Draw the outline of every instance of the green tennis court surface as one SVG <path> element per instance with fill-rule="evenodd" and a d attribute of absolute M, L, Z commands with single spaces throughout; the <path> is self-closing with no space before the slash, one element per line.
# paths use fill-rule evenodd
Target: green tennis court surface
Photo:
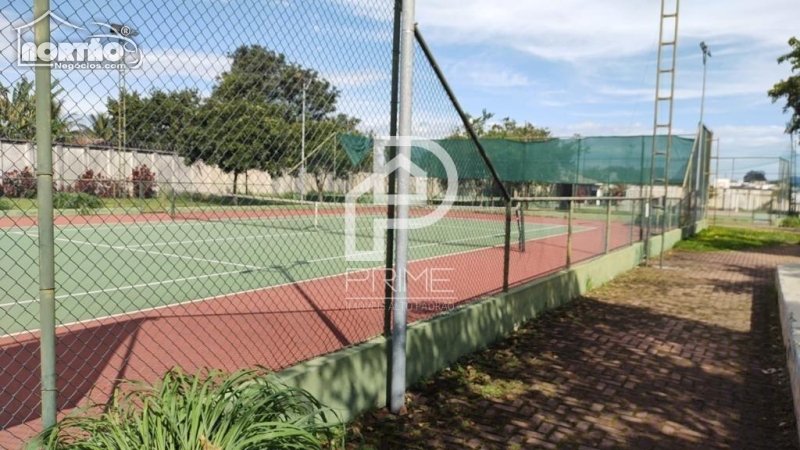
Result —
<path fill-rule="evenodd" d="M 60 325 L 294 283 L 300 281 L 333 276 L 360 268 L 379 267 L 381 263 L 347 262 L 344 251 L 344 219 L 340 214 L 314 215 L 295 211 L 283 217 L 244 219 L 221 219 L 132 223 L 126 224 L 64 226 L 56 228 L 57 321 Z M 0 264 L 5 297 L 0 297 L 0 336 L 38 329 L 37 242 L 36 228 L 0 229 L 0 251 L 5 255 Z M 434 225 L 410 232 L 410 259 L 417 260 L 452 255 L 503 245 L 504 224 L 501 217 L 447 216 Z M 566 234 L 567 226 L 527 222 L 525 226 L 525 240 L 530 241 Z M 372 244 L 372 220 L 378 217 L 364 215 L 357 220 L 359 250 L 368 250 Z M 519 231 L 515 225 L 512 239 L 518 239 Z M 268 295 L 260 298 L 266 302 L 272 301 Z M 591 229 L 576 227 L 575 232 Z"/>

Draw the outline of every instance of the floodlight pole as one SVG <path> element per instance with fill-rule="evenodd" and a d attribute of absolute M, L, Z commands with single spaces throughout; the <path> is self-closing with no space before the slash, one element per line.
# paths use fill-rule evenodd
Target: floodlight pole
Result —
<path fill-rule="evenodd" d="M 119 81 L 118 85 L 119 93 L 119 99 L 118 130 L 119 128 L 117 159 L 118 166 L 117 170 L 120 183 L 125 177 L 125 166 L 123 152 L 126 145 L 126 118 L 125 95 L 126 88 L 125 79 L 125 67 L 126 61 L 124 47 L 123 38 L 129 36 L 137 36 L 138 32 L 125 25 L 119 24 L 111 24 L 111 32 L 119 37 L 118 39 L 122 53 L 122 58 L 119 67 Z M 114 190 L 115 190 L 118 183 L 114 183 Z"/>
<path fill-rule="evenodd" d="M 704 118 L 704 108 L 706 91 L 707 71 L 707 60 L 712 56 L 707 45 L 703 42 L 701 42 L 700 46 L 703 53 L 703 82 L 701 100 L 700 123 L 702 126 Z"/>
<path fill-rule="evenodd" d="M 696 176 L 694 186 L 695 205 L 694 216 L 695 223 L 699 221 L 699 211 L 701 195 L 700 190 L 704 188 L 701 184 L 703 163 L 705 160 L 704 156 L 706 143 L 704 129 L 705 129 L 704 118 L 704 111 L 706 91 L 707 71 L 707 60 L 712 56 L 706 43 L 701 41 L 700 45 L 703 55 L 703 79 L 701 99 L 701 105 L 698 138 L 700 141 L 697 146 L 698 150 L 698 154 L 696 160 L 697 164 L 696 171 Z"/>
<path fill-rule="evenodd" d="M 124 175 L 123 158 L 124 136 L 125 131 L 124 126 L 125 118 L 125 100 L 124 96 L 125 86 L 125 75 L 123 66 L 119 66 L 119 73 L 118 87 L 119 93 L 119 108 L 118 127 L 119 131 L 118 142 L 118 149 L 117 154 L 118 160 L 117 175 L 120 182 Z"/>
<path fill-rule="evenodd" d="M 388 402 L 391 413 L 396 414 L 401 413 L 405 405 L 406 379 L 406 327 L 408 294 L 407 279 L 409 240 L 408 220 L 409 216 L 409 196 L 411 152 L 413 81 L 413 67 L 415 28 L 415 0 L 403 0 L 402 10 L 399 107 L 398 127 L 399 141 L 398 156 L 399 166 L 397 171 L 398 195 L 392 199 L 397 206 L 396 233 L 396 244 L 395 301 L 393 307 L 392 349 L 390 395 Z"/>

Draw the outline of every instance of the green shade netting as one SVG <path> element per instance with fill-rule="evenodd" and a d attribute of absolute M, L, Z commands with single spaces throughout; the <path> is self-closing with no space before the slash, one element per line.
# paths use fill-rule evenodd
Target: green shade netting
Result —
<path fill-rule="evenodd" d="M 480 141 L 503 182 L 577 183 L 582 184 L 605 183 L 648 184 L 650 179 L 650 163 L 653 146 L 653 136 L 629 136 L 625 137 L 591 137 L 568 139 L 555 139 L 539 142 L 521 142 L 499 139 L 485 139 Z M 454 162 L 460 179 L 486 179 L 489 172 L 474 143 L 467 139 L 446 139 L 433 141 L 444 149 Z M 669 170 L 669 182 L 673 185 L 682 185 L 695 139 L 673 136 Z M 363 136 L 349 135 L 339 135 L 340 142 L 354 165 L 361 161 L 372 146 L 372 139 Z M 445 178 L 445 171 L 440 161 L 431 153 L 415 147 L 412 151 L 412 161 L 433 178 Z M 656 176 L 664 173 L 664 157 L 657 159 Z M 658 136 L 658 149 L 666 149 L 668 137 Z"/>

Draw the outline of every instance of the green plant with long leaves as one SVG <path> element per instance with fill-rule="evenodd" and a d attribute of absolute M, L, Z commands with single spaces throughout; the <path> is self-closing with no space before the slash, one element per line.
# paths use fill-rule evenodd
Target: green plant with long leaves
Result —
<path fill-rule="evenodd" d="M 96 140 L 95 144 L 109 145 L 113 143 L 116 135 L 114 121 L 109 113 L 96 113 L 89 116 L 90 125 L 86 130 L 89 135 Z"/>
<path fill-rule="evenodd" d="M 321 449 L 323 445 L 344 446 L 338 440 L 342 434 L 338 416 L 331 410 L 323 406 L 307 391 L 287 386 L 263 370 L 247 370 L 229 374 L 219 371 L 205 371 L 191 376 L 173 368 L 154 386 L 132 381 L 123 382 L 115 392 L 110 404 L 87 408 L 65 418 L 54 427 L 45 431 L 30 443 L 30 448 L 82 450 L 117 449 L 180 450 Z"/>
<path fill-rule="evenodd" d="M 23 77 L 12 89 L 0 85 L 0 137 L 33 142 L 36 138 L 36 111 L 35 84 Z M 69 142 L 80 128 L 75 118 L 65 112 L 63 102 L 59 98 L 65 92 L 55 80 L 51 90 L 51 127 L 53 142 Z"/>

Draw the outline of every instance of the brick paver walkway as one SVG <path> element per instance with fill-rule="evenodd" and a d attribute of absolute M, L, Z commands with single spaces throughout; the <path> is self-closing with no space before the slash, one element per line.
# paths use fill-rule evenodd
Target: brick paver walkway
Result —
<path fill-rule="evenodd" d="M 416 389 L 409 397 L 409 413 L 401 418 L 375 413 L 354 426 L 351 448 L 472 448 L 497 449 L 548 448 L 566 449 L 619 448 L 651 449 L 708 448 L 764 449 L 798 448 L 781 342 L 774 285 L 774 267 L 780 263 L 799 260 L 800 246 L 788 246 L 743 252 L 677 253 L 666 260 L 665 269 L 638 268 L 567 307 L 534 321 L 512 337 L 489 350 L 462 361 Z"/>

